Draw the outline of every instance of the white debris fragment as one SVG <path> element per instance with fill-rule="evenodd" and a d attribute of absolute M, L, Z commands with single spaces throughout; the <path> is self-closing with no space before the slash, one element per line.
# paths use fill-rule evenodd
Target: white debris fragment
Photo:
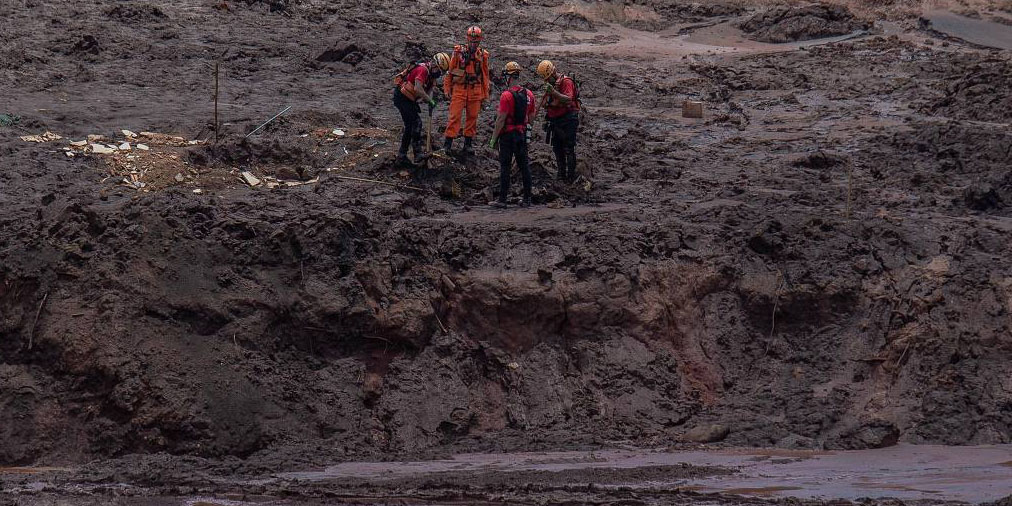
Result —
<path fill-rule="evenodd" d="M 115 152 L 115 150 L 100 144 L 95 143 L 90 145 L 92 152 L 96 154 L 111 154 Z"/>
<path fill-rule="evenodd" d="M 39 143 L 43 143 L 61 139 L 62 137 L 56 134 L 49 131 L 47 131 L 40 135 L 32 135 L 22 136 L 21 139 L 22 141 Z"/>
<path fill-rule="evenodd" d="M 71 157 L 71 158 L 75 156 L 74 152 L 70 151 L 68 151 L 64 153 L 69 157 Z"/>
<path fill-rule="evenodd" d="M 344 130 L 340 129 L 334 129 L 332 133 L 336 136 L 341 137 L 346 135 L 346 133 Z"/>
<path fill-rule="evenodd" d="M 127 138 L 133 138 L 137 137 L 137 134 L 129 130 L 123 129 L 125 130 L 121 130 L 122 134 Z"/>
<path fill-rule="evenodd" d="M 251 186 L 256 186 L 261 184 L 261 180 L 248 171 L 243 171 L 241 174 L 242 178 Z"/>
<path fill-rule="evenodd" d="M 145 151 L 149 150 L 149 147 L 145 144 L 138 144 L 136 145 L 137 149 Z"/>
<path fill-rule="evenodd" d="M 88 142 L 87 140 L 82 140 L 80 141 L 74 141 L 70 142 L 70 145 L 76 147 L 82 147 L 87 146 Z"/>
<path fill-rule="evenodd" d="M 129 151 L 131 150 L 131 146 L 129 142 L 124 142 L 118 146 L 118 149 L 122 151 Z"/>
<path fill-rule="evenodd" d="M 192 191 L 194 194 L 198 194 L 198 195 L 203 193 L 202 189 L 197 188 L 199 189 L 195 189 Z"/>

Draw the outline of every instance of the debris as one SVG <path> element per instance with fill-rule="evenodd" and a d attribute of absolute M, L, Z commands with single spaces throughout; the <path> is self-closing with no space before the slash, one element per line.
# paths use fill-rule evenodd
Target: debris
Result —
<path fill-rule="evenodd" d="M 131 150 L 131 146 L 129 142 L 124 142 L 118 146 L 118 149 L 122 151 L 129 151 Z"/>
<path fill-rule="evenodd" d="M 384 185 L 410 189 L 418 191 L 426 191 L 422 188 L 400 184 L 381 181 L 370 179 L 347 176 L 331 176 L 337 179 L 349 180 L 353 181 L 366 182 L 374 183 Z M 331 169 L 328 169 L 329 172 Z"/>
<path fill-rule="evenodd" d="M 682 115 L 685 118 L 703 118 L 703 102 L 697 101 L 691 101 L 687 100 L 683 102 Z"/>
<path fill-rule="evenodd" d="M 332 133 L 336 136 L 341 137 L 346 135 L 345 131 L 341 129 L 334 129 Z"/>
<path fill-rule="evenodd" d="M 74 141 L 70 142 L 70 145 L 76 147 L 83 147 L 87 146 L 88 142 L 87 140 L 83 140 L 81 141 Z"/>
<path fill-rule="evenodd" d="M 99 154 L 111 154 L 115 152 L 115 150 L 102 145 L 94 143 L 90 145 L 92 153 Z"/>
<path fill-rule="evenodd" d="M 247 138 L 251 136 L 262 128 L 276 119 L 291 109 L 292 106 L 289 106 L 262 124 L 245 136 Z"/>
<path fill-rule="evenodd" d="M 245 182 L 251 186 L 256 186 L 261 184 L 261 180 L 248 171 L 242 171 L 241 175 Z"/>
<path fill-rule="evenodd" d="M 87 136 L 87 141 L 90 143 L 95 143 L 99 142 L 104 141 L 106 140 L 105 136 L 101 135 L 91 134 Z"/>
<path fill-rule="evenodd" d="M 137 137 L 137 134 L 129 130 L 123 129 L 125 130 L 121 130 L 122 134 L 127 138 L 133 138 Z"/>
<path fill-rule="evenodd" d="M 145 151 L 149 150 L 149 147 L 145 144 L 138 144 L 136 145 L 137 149 Z"/>
<path fill-rule="evenodd" d="M 65 152 L 66 156 L 71 157 L 71 158 L 75 156 L 75 154 L 71 151 L 67 151 Z"/>
<path fill-rule="evenodd" d="M 516 370 L 519 369 L 520 365 L 516 362 L 511 362 L 507 364 L 507 367 L 512 370 Z"/>
<path fill-rule="evenodd" d="M 61 139 L 63 138 L 57 134 L 47 131 L 40 135 L 34 135 L 22 136 L 21 140 L 28 142 L 43 143 Z"/>
<path fill-rule="evenodd" d="M 185 179 L 185 178 L 181 173 L 177 173 L 174 177 L 175 181 L 179 182 L 183 182 Z"/>
<path fill-rule="evenodd" d="M 198 195 L 203 193 L 202 189 L 201 189 L 197 188 L 199 189 L 195 189 L 191 192 Z"/>

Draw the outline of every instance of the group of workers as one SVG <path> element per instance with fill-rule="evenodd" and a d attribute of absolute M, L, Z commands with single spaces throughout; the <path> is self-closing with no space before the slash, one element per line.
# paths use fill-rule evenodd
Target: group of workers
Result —
<path fill-rule="evenodd" d="M 531 202 L 531 178 L 528 153 L 532 122 L 544 107 L 547 124 L 545 130 L 554 152 L 560 181 L 571 182 L 576 178 L 576 155 L 575 150 L 579 121 L 580 104 L 577 83 L 572 77 L 561 74 L 551 61 L 544 60 L 537 66 L 536 73 L 545 83 L 543 96 L 537 104 L 535 93 L 519 84 L 522 68 L 517 62 L 508 62 L 501 73 L 507 89 L 499 97 L 495 127 L 488 146 L 499 149 L 500 173 L 500 191 L 497 200 L 489 204 L 498 207 L 506 207 L 512 165 L 515 160 L 521 172 L 523 183 L 522 205 L 529 206 Z M 465 157 L 473 155 L 479 115 L 491 92 L 489 52 L 481 47 L 483 36 L 480 26 L 472 26 L 467 31 L 467 44 L 454 46 L 452 55 L 438 52 L 431 60 L 413 65 L 396 77 L 393 100 L 403 119 L 404 129 L 397 158 L 398 164 L 407 164 L 409 147 L 414 151 L 414 163 L 421 163 L 427 156 L 428 145 L 423 150 L 421 107 L 423 103 L 429 106 L 430 115 L 436 104 L 433 94 L 437 80 L 442 76 L 444 93 L 449 99 L 449 116 L 444 135 L 443 149 L 450 152 L 457 137 L 463 136 L 462 152 Z"/>

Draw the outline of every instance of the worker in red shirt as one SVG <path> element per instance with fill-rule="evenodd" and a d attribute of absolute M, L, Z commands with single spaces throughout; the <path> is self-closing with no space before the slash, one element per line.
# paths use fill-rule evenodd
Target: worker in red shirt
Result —
<path fill-rule="evenodd" d="M 467 46 L 456 45 L 454 49 L 449 68 L 444 79 L 444 92 L 450 99 L 449 117 L 445 133 L 444 149 L 449 153 L 452 147 L 453 139 L 460 135 L 463 122 L 464 154 L 469 155 L 473 152 L 472 141 L 477 132 L 477 125 L 479 113 L 490 94 L 489 63 L 490 53 L 480 47 L 483 37 L 481 27 L 473 26 L 467 30 Z M 466 122 L 462 121 L 466 112 Z"/>
<path fill-rule="evenodd" d="M 580 112 L 579 91 L 574 79 L 568 76 L 560 75 L 552 61 L 544 60 L 538 66 L 537 73 L 546 83 L 542 104 L 546 102 L 546 118 L 549 124 L 548 132 L 556 159 L 560 181 L 572 182 L 576 176 L 576 144 Z"/>
<path fill-rule="evenodd" d="M 410 144 L 414 152 L 414 159 L 417 164 L 423 161 L 426 155 L 422 147 L 422 123 L 419 102 L 423 102 L 429 105 L 430 111 L 435 107 L 435 101 L 431 94 L 437 79 L 449 66 L 450 56 L 444 53 L 439 53 L 433 56 L 432 61 L 417 64 L 407 69 L 395 78 L 395 88 L 393 96 L 394 104 L 401 114 L 404 125 L 400 146 L 396 161 L 397 165 L 405 165 L 409 164 L 407 153 Z"/>
<path fill-rule="evenodd" d="M 533 92 L 512 83 L 520 77 L 521 67 L 517 62 L 508 62 L 502 74 L 506 81 L 507 89 L 500 96 L 497 119 L 489 147 L 494 148 L 498 143 L 499 149 L 500 173 L 500 189 L 498 201 L 491 203 L 494 207 L 506 208 L 510 185 L 510 177 L 514 158 L 521 172 L 523 184 L 522 207 L 528 207 L 531 203 L 531 176 L 529 164 L 527 135 L 530 121 L 535 116 L 535 96 Z"/>

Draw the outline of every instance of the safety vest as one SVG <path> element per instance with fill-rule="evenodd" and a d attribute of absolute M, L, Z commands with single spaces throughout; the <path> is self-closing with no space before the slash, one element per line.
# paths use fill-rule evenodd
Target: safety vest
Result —
<path fill-rule="evenodd" d="M 467 47 L 458 45 L 455 46 L 448 73 L 450 81 L 453 86 L 461 86 L 484 85 L 488 74 L 489 51 L 479 48 L 476 53 L 472 58 L 466 58 Z M 465 64 L 465 59 L 469 60 Z"/>

